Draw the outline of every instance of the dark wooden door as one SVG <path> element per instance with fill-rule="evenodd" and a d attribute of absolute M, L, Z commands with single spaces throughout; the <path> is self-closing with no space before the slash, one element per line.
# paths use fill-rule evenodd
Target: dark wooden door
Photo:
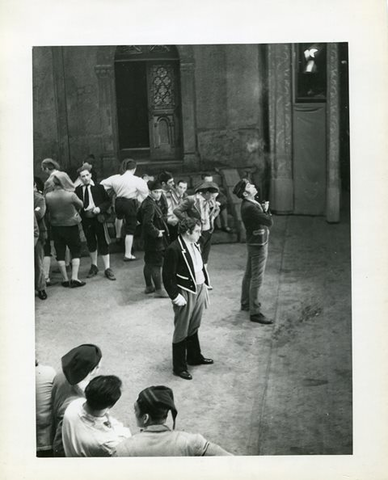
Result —
<path fill-rule="evenodd" d="M 179 155 L 180 135 L 180 101 L 178 75 L 178 67 L 177 63 L 157 62 L 148 62 L 147 67 L 148 101 L 150 151 L 151 159 L 170 159 L 175 158 Z"/>

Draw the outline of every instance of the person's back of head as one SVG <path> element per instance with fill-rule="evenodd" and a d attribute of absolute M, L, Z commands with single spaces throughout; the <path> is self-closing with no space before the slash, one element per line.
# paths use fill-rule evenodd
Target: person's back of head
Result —
<path fill-rule="evenodd" d="M 113 407 L 120 398 L 121 396 L 121 391 L 122 381 L 116 376 L 111 375 L 107 376 L 98 376 L 91 380 L 85 389 L 85 395 L 88 407 L 94 411 L 102 410 Z"/>
<path fill-rule="evenodd" d="M 54 160 L 50 158 L 46 158 L 41 162 L 41 166 L 42 170 L 47 172 L 50 173 L 56 170 L 59 170 L 60 168 L 59 163 Z"/>
<path fill-rule="evenodd" d="M 52 178 L 54 185 L 61 188 L 66 191 L 73 192 L 75 189 L 74 185 L 67 173 L 59 171 L 56 171 L 56 172 L 52 174 Z"/>
<path fill-rule="evenodd" d="M 72 349 L 65 355 L 61 358 L 63 372 L 69 384 L 74 385 L 79 383 L 85 379 L 99 364 L 102 357 L 102 352 L 98 346 L 91 344 L 83 344 Z"/>
<path fill-rule="evenodd" d="M 168 387 L 162 386 L 151 386 L 141 391 L 135 405 L 135 412 L 138 426 L 143 427 L 158 424 L 165 424 L 169 411 L 171 410 L 173 421 L 173 428 L 175 428 L 175 421 L 177 414 L 177 410 L 174 403 L 174 398 L 172 390 Z"/>
<path fill-rule="evenodd" d="M 123 160 L 120 167 L 120 172 L 121 176 L 123 174 L 127 171 L 135 171 L 137 166 L 137 164 L 135 160 L 130 158 L 127 158 Z"/>

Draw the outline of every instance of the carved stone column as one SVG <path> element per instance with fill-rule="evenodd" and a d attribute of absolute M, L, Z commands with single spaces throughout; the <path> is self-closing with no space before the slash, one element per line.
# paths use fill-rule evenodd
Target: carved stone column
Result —
<path fill-rule="evenodd" d="M 101 133 L 102 159 L 102 167 L 103 171 L 113 165 L 117 156 L 117 151 L 115 130 L 116 120 L 116 111 L 115 104 L 116 100 L 115 96 L 114 73 L 114 69 L 113 65 L 100 65 L 95 65 L 95 71 L 98 79 L 99 91 L 99 102 Z"/>
<path fill-rule="evenodd" d="M 340 196 L 341 190 L 340 167 L 340 100 L 339 57 L 338 44 L 331 43 L 327 45 L 327 125 L 328 138 L 327 149 L 328 154 L 327 161 L 327 183 L 326 206 L 326 218 L 328 222 L 339 222 L 340 218 Z"/>
<path fill-rule="evenodd" d="M 290 44 L 277 44 L 268 46 L 269 96 L 269 125 L 271 174 L 270 189 L 271 210 L 278 213 L 289 213 L 293 211 L 293 190 L 292 149 L 292 52 Z"/>
<path fill-rule="evenodd" d="M 196 145 L 196 131 L 195 108 L 194 66 L 194 62 L 181 62 L 180 65 L 181 89 L 182 111 L 182 117 L 184 160 L 185 165 L 190 168 L 199 168 L 199 160 Z"/>

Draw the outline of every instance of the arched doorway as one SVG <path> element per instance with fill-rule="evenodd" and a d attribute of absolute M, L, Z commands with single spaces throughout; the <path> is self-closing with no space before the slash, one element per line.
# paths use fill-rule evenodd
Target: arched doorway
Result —
<path fill-rule="evenodd" d="M 153 161 L 164 160 L 176 160 L 182 157 L 182 123 L 180 81 L 180 65 L 178 51 L 175 46 L 159 45 L 149 45 L 147 46 L 118 46 L 115 52 L 114 65 L 118 132 L 119 154 L 121 158 L 128 156 L 136 159 Z"/>

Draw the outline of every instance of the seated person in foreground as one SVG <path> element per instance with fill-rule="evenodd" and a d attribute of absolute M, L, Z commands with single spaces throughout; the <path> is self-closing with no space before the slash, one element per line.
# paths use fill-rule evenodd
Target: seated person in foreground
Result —
<path fill-rule="evenodd" d="M 172 390 L 164 386 L 152 386 L 141 391 L 134 406 L 137 425 L 141 428 L 140 432 L 125 440 L 118 445 L 112 456 L 147 456 L 151 457 L 156 456 L 228 456 L 233 455 L 219 446 L 207 441 L 201 434 L 194 434 L 182 431 L 175 431 L 175 421 L 177 414 Z M 173 431 L 166 424 L 167 418 L 169 410 L 171 410 L 173 421 Z"/>
<path fill-rule="evenodd" d="M 62 438 L 62 427 L 64 414 L 67 408 L 72 401 L 78 398 L 85 398 L 84 390 L 92 378 L 97 372 L 100 367 L 100 362 L 102 357 L 102 353 L 99 347 L 93 344 L 83 344 L 72 349 L 65 355 L 61 358 L 62 368 L 62 372 L 58 372 L 53 381 L 52 394 L 52 405 L 54 436 L 53 443 L 54 457 L 64 457 L 65 455 Z"/>
<path fill-rule="evenodd" d="M 93 457 L 110 456 L 119 443 L 131 435 L 130 430 L 124 426 L 109 414 L 109 409 L 113 407 L 121 396 L 121 381 L 117 376 L 98 376 L 91 380 L 85 390 L 85 398 L 79 398 L 70 403 L 64 415 L 62 431 L 64 449 L 66 457 Z"/>

